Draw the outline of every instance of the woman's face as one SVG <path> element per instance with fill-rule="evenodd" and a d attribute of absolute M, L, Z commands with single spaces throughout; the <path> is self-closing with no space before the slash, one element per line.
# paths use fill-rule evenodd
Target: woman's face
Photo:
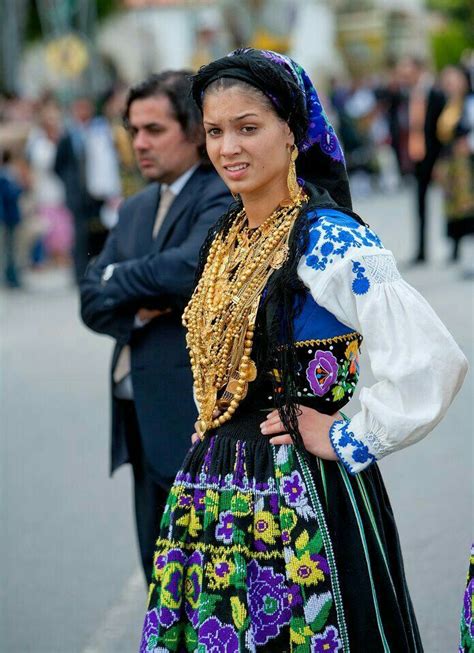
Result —
<path fill-rule="evenodd" d="M 207 152 L 212 163 L 233 194 L 240 194 L 244 203 L 248 200 L 263 198 L 268 193 L 274 194 L 276 203 L 288 197 L 287 179 L 290 157 L 290 148 L 295 139 L 287 123 L 281 120 L 266 102 L 264 98 L 237 86 L 223 89 L 212 89 L 205 97 L 203 107 L 203 119 L 206 136 Z"/>

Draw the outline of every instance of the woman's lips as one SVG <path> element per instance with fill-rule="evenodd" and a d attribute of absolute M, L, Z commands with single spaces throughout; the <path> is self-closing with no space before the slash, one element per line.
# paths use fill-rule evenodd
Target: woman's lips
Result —
<path fill-rule="evenodd" d="M 225 173 L 227 177 L 233 180 L 237 180 L 242 178 L 246 173 L 250 164 L 244 163 L 236 163 L 234 164 L 227 164 L 223 166 Z"/>

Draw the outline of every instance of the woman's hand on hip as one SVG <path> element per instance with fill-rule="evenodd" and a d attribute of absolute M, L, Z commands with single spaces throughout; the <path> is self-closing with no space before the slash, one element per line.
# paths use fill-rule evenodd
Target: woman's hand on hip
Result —
<path fill-rule="evenodd" d="M 298 420 L 299 428 L 305 448 L 314 455 L 326 460 L 337 460 L 338 458 L 329 437 L 329 431 L 333 423 L 343 418 L 339 412 L 333 415 L 325 415 L 313 409 L 303 406 L 298 406 L 299 415 Z M 261 425 L 261 431 L 263 435 L 270 436 L 270 443 L 275 445 L 286 444 L 293 444 L 291 437 L 286 431 L 285 427 L 280 419 L 279 412 L 275 410 L 268 414 L 266 419 Z"/>

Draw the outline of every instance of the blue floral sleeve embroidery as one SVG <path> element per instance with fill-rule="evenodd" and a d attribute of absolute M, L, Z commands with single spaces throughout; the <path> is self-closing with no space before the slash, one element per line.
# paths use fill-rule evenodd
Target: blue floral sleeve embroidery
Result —
<path fill-rule="evenodd" d="M 370 287 L 370 282 L 366 275 L 365 277 L 366 270 L 364 266 L 358 261 L 352 261 L 352 271 L 355 277 L 352 283 L 352 289 L 355 295 L 362 295 L 367 293 Z"/>
<path fill-rule="evenodd" d="M 332 425 L 329 434 L 332 444 L 338 456 L 341 461 L 351 474 L 355 474 L 376 461 L 375 455 L 370 451 L 369 447 L 360 440 L 358 440 L 350 429 L 350 420 L 337 420 Z"/>
<path fill-rule="evenodd" d="M 309 254 L 306 258 L 306 264 L 310 267 L 317 270 L 324 270 L 338 258 L 343 258 L 349 250 L 364 248 L 375 248 L 384 249 L 381 241 L 367 226 L 361 225 L 353 218 L 338 211 L 328 210 L 310 225 L 310 230 Z M 317 217 L 317 213 L 309 217 Z"/>

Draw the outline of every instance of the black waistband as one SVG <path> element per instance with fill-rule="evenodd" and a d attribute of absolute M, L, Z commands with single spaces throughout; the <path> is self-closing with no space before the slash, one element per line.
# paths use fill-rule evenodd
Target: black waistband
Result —
<path fill-rule="evenodd" d="M 253 411 L 251 412 L 238 412 L 227 422 L 213 431 L 212 434 L 216 434 L 220 437 L 230 437 L 243 440 L 250 439 L 254 439 L 260 437 L 267 438 L 261 434 L 260 425 L 266 419 L 267 411 Z"/>

